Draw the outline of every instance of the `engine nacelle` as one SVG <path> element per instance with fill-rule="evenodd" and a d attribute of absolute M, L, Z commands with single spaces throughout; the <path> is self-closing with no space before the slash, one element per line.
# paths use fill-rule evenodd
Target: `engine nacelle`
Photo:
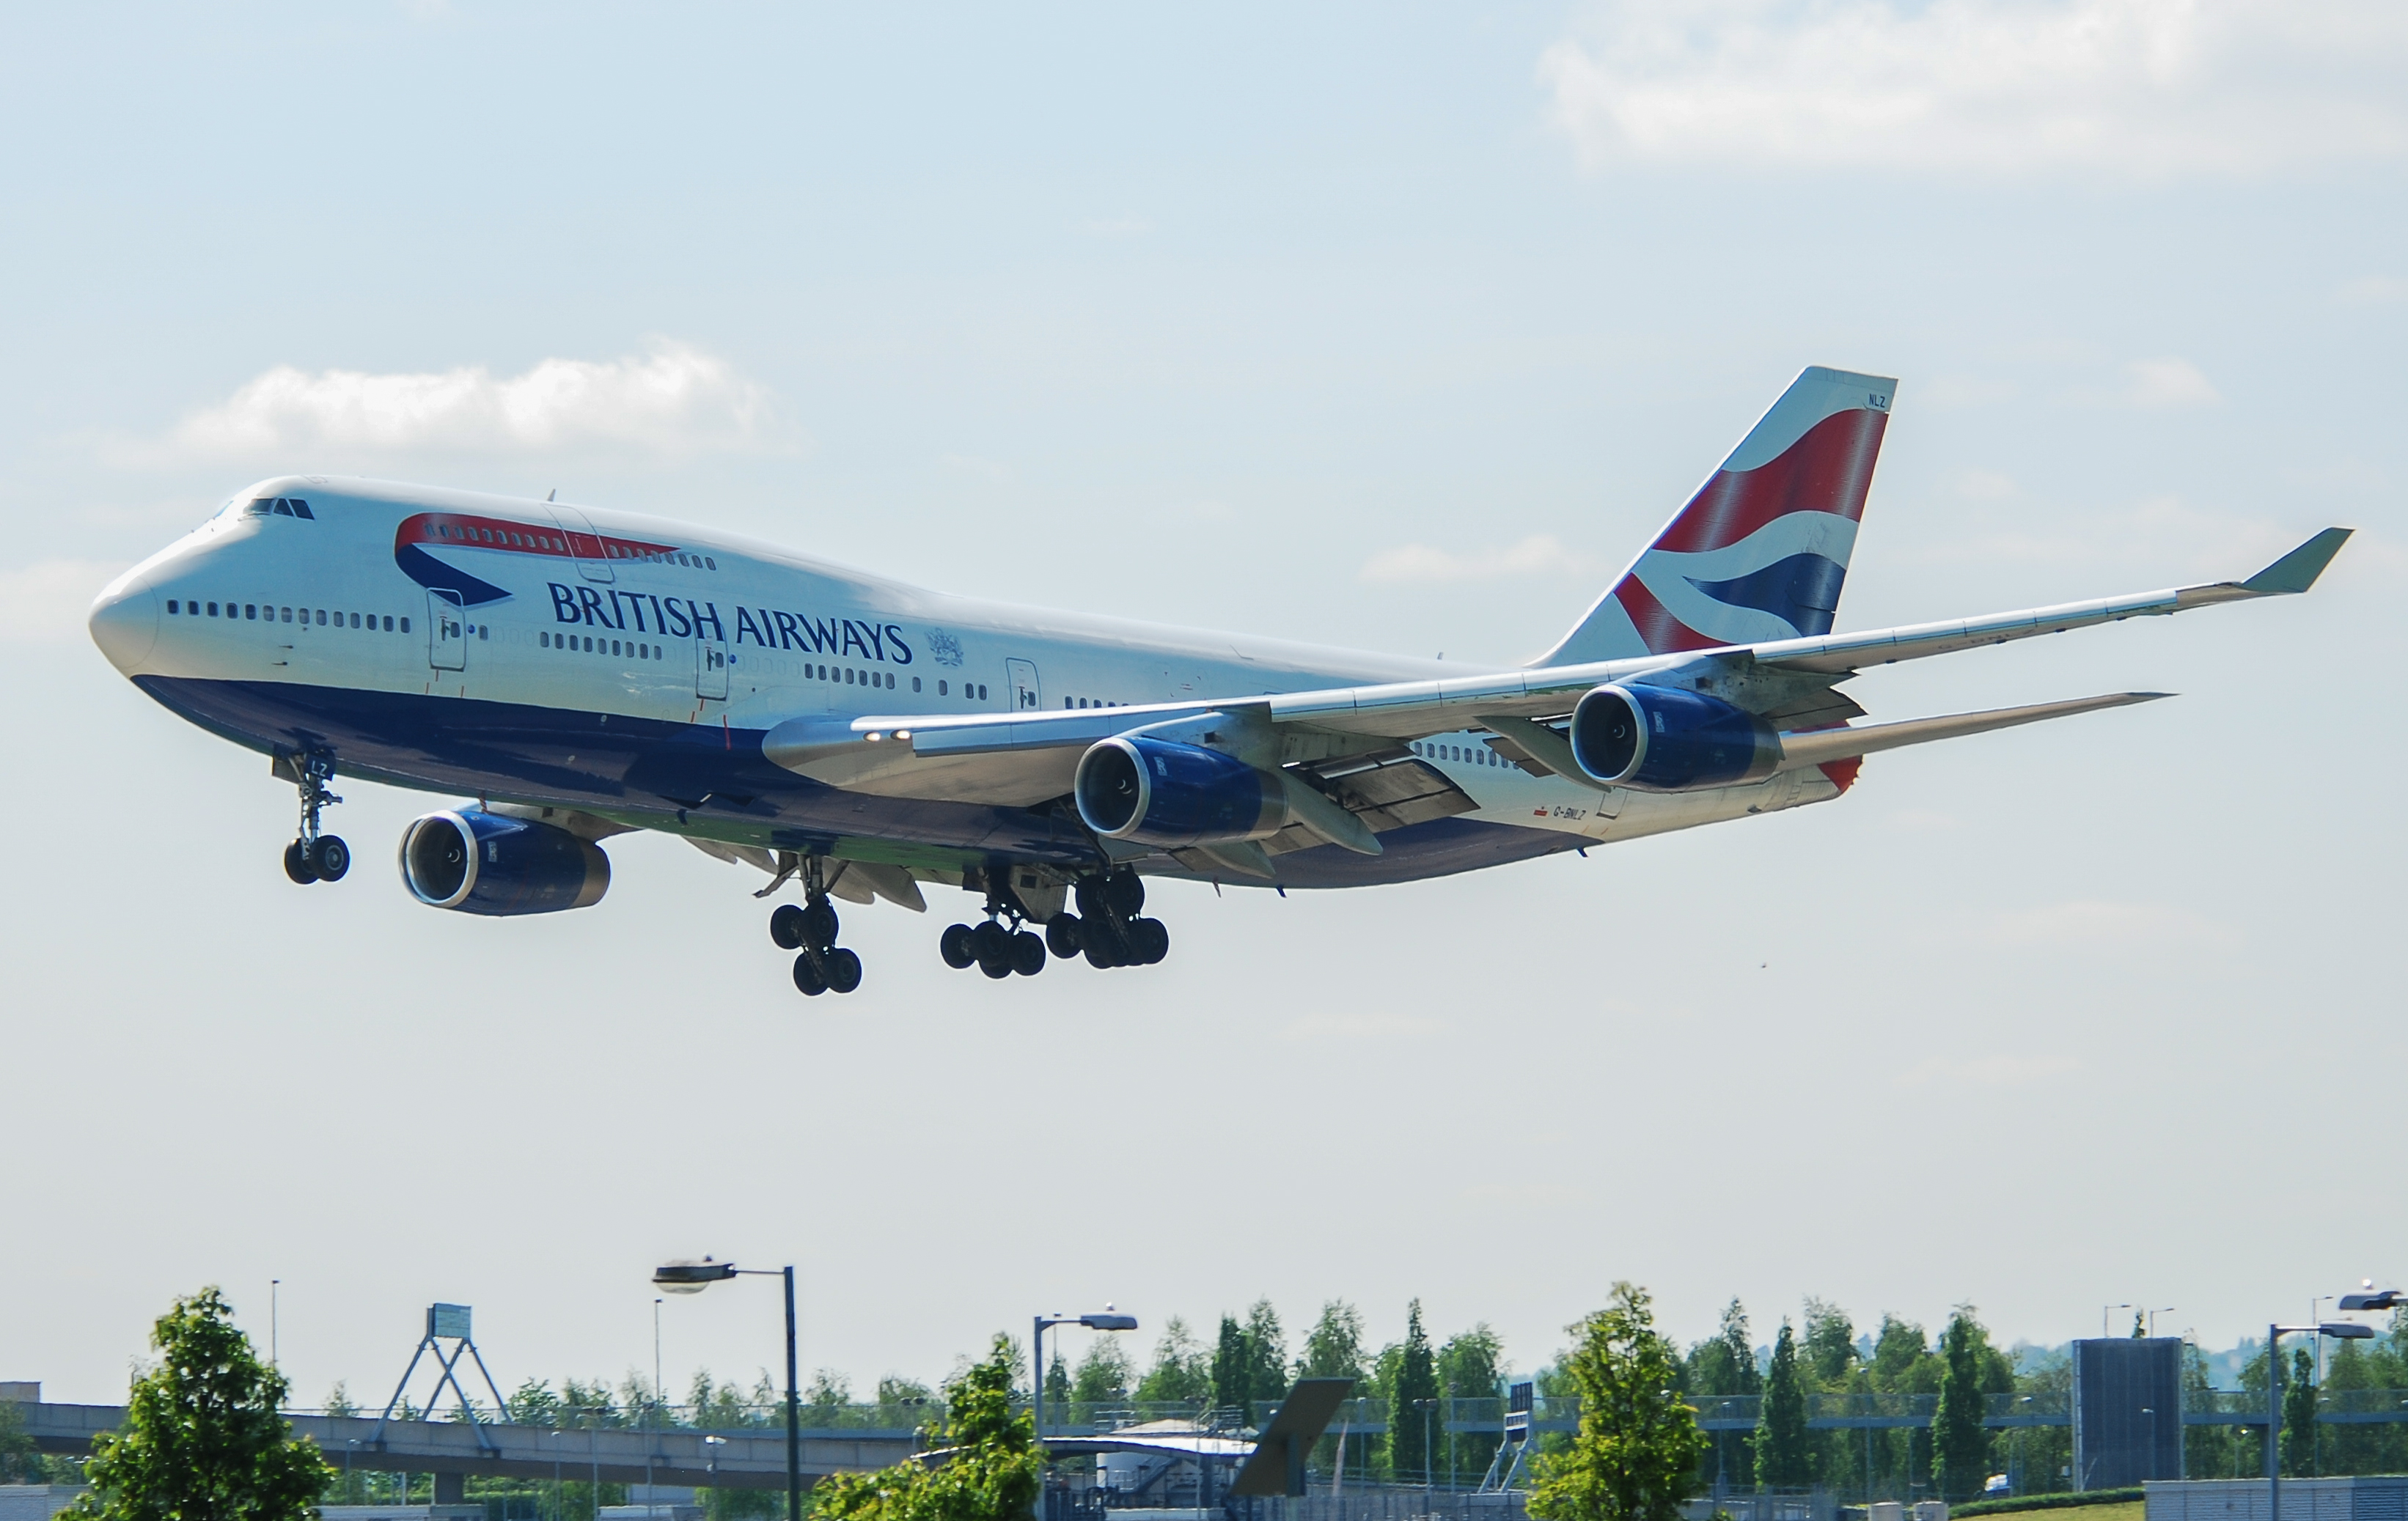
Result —
<path fill-rule="evenodd" d="M 429 906 L 497 917 L 539 914 L 589 906 L 602 900 L 610 881 L 608 857 L 593 844 L 554 826 L 474 809 L 435 812 L 415 820 L 404 831 L 399 854 L 401 874 L 411 895 Z"/>
<path fill-rule="evenodd" d="M 1291 820 L 1285 789 L 1280 779 L 1217 750 L 1140 735 L 1122 735 L 1099 741 L 1084 753 L 1076 771 L 1073 794 L 1082 819 L 1099 835 L 1168 848 L 1263 838 L 1274 833 Z"/>
<path fill-rule="evenodd" d="M 1777 733 L 1764 720 L 1729 703 L 1686 690 L 1643 685 L 1607 684 L 1584 695 L 1571 716 L 1570 739 L 1574 760 L 1590 778 L 1601 784 L 1660 791 L 1677 791 L 1756 781 L 1773 773 L 1783 757 Z"/>

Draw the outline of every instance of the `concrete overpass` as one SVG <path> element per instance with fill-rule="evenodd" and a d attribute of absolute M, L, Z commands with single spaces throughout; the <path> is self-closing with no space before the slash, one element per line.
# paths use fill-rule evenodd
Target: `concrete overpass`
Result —
<path fill-rule="evenodd" d="M 786 1454 L 783 1426 L 709 1433 L 681 1429 L 566 1428 L 394 1420 L 382 1423 L 374 1417 L 291 1414 L 294 1433 L 313 1439 L 334 1467 L 360 1471 L 405 1471 L 437 1475 L 438 1490 L 450 1488 L 443 1476 L 474 1474 L 678 1485 L 776 1489 L 785 1486 Z M 800 1465 L 806 1487 L 832 1474 L 886 1467 L 920 1449 L 910 1429 L 804 1429 Z M 25 1431 L 44 1453 L 88 1455 L 93 1438 L 122 1424 L 124 1407 L 25 1402 Z"/>

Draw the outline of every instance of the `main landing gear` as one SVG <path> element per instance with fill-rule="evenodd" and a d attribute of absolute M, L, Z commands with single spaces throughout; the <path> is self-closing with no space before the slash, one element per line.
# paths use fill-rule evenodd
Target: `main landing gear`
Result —
<path fill-rule="evenodd" d="M 298 837 L 284 849 L 284 868 L 289 878 L 296 884 L 340 880 L 347 873 L 351 862 L 349 848 L 340 837 L 321 832 L 321 811 L 324 805 L 343 801 L 325 786 L 335 773 L 331 759 L 315 754 L 294 757 L 289 764 L 297 777 L 301 811 Z"/>
<path fill-rule="evenodd" d="M 959 971 L 976 964 L 988 978 L 999 980 L 1016 974 L 1032 976 L 1043 972 L 1047 960 L 1047 941 L 1026 928 L 1024 908 L 1009 891 L 990 888 L 986 908 L 987 919 L 976 927 L 956 923 L 947 928 L 940 936 L 939 954 L 948 965 Z"/>
<path fill-rule="evenodd" d="M 986 922 L 977 926 L 953 924 L 940 936 L 940 954 L 947 964 L 958 970 L 976 965 L 990 978 L 1037 974 L 1046 965 L 1047 954 L 1065 960 L 1083 955 L 1091 966 L 1101 968 L 1154 964 L 1165 958 L 1170 942 L 1167 929 L 1158 919 L 1139 917 L 1144 902 L 1144 885 L 1135 871 L 1126 868 L 1082 877 L 1072 888 L 1079 913 L 1057 912 L 1046 925 L 1043 938 L 1023 927 L 1026 915 L 1010 893 L 990 890 Z"/>
<path fill-rule="evenodd" d="M 859 988 L 864 971 L 856 952 L 835 945 L 840 923 L 824 889 L 819 859 L 813 857 L 805 867 L 807 902 L 804 905 L 781 904 L 770 915 L 769 931 L 773 942 L 781 949 L 797 951 L 792 973 L 796 988 L 808 997 L 829 991 L 846 995 Z"/>

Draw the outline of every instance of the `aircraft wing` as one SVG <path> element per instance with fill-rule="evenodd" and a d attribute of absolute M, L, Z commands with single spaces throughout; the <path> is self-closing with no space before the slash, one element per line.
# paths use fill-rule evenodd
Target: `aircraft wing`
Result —
<path fill-rule="evenodd" d="M 1222 721 L 1278 736 L 1276 764 L 1312 763 L 1401 752 L 1408 741 L 1470 727 L 1499 732 L 1538 768 L 1577 777 L 1561 735 L 1545 721 L 1564 718 L 1585 691 L 1607 681 L 1653 681 L 1713 692 L 1764 717 L 1784 732 L 1784 752 L 1828 760 L 2141 701 L 2161 694 L 2126 694 L 1851 730 L 1832 727 L 1864 711 L 1829 688 L 1865 668 L 2130 618 L 2306 591 L 2353 532 L 2329 527 L 2251 577 L 1900 628 L 1449 678 L 1124 707 L 992 715 L 870 715 L 851 720 L 798 719 L 773 729 L 764 746 L 771 760 L 830 784 L 877 793 L 1030 805 L 1068 792 L 1079 754 L 1098 740 L 1141 729 L 1198 732 Z"/>

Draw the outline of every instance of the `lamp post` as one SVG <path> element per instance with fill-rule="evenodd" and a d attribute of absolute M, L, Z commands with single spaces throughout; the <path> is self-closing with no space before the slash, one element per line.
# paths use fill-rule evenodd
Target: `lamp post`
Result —
<path fill-rule="evenodd" d="M 2111 1333 L 2109 1329 L 2109 1318 L 2112 1311 L 2126 1308 L 2135 1308 L 2130 1302 L 2102 1306 L 2102 1339 L 2109 1337 Z"/>
<path fill-rule="evenodd" d="M 2350 1322 L 2323 1322 L 2299 1326 L 2270 1325 L 2268 1343 L 2269 1396 L 2266 1457 L 2269 1486 L 2269 1521 L 2280 1521 L 2280 1464 L 2279 1439 L 2282 1416 L 2281 1404 L 2282 1370 L 2279 1350 L 2279 1339 L 2286 1334 L 2312 1334 L 2338 1339 L 2371 1339 L 2376 1334 L 2372 1327 Z M 2386 1291 L 2381 1294 L 2355 1294 L 2343 1297 L 2340 1301 L 2344 1309 L 2388 1309 L 2398 1301 L 2397 1291 Z"/>
<path fill-rule="evenodd" d="M 1104 1312 L 1077 1315 L 1034 1316 L 1032 1342 L 1032 1414 L 1037 1437 L 1041 1447 L 1045 1370 L 1042 1355 L 1042 1341 L 1045 1330 L 1051 1327 L 1074 1324 L 1096 1330 L 1122 1331 L 1137 1329 L 1139 1322 L 1135 1316 L 1118 1313 L 1109 1301 Z"/>
<path fill-rule="evenodd" d="M 781 1270 L 740 1270 L 732 1262 L 719 1262 L 707 1256 L 699 1260 L 681 1259 L 660 1266 L 651 1281 L 667 1293 L 697 1294 L 712 1283 L 742 1275 L 782 1276 L 784 1288 L 786 1377 L 785 1420 L 787 1443 L 787 1521 L 801 1521 L 799 1459 L 799 1416 L 794 1266 L 788 1265 Z"/>

